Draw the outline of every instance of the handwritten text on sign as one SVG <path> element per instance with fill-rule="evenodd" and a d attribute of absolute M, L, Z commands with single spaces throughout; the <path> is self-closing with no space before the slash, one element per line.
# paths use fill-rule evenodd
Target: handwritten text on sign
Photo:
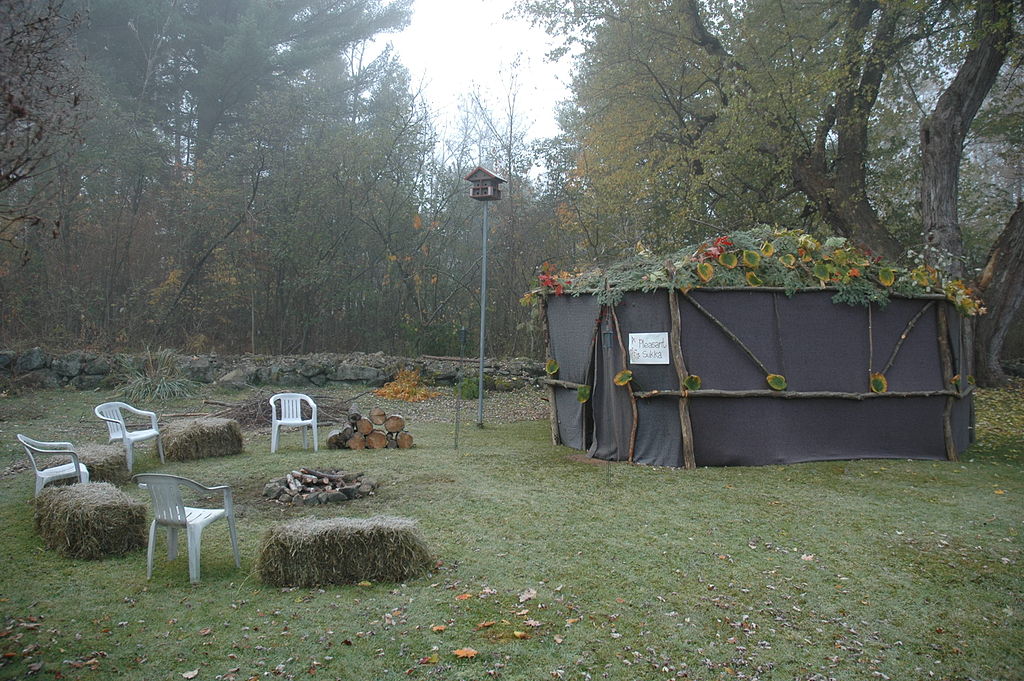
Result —
<path fill-rule="evenodd" d="M 657 332 L 653 333 L 629 333 L 629 363 L 634 364 L 670 364 L 668 332 Z"/>

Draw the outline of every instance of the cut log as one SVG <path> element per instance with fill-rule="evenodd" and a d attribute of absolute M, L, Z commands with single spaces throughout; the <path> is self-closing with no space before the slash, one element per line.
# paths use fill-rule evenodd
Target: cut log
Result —
<path fill-rule="evenodd" d="M 395 414 L 387 417 L 383 422 L 385 430 L 390 433 L 397 433 L 403 431 L 406 425 L 404 418 L 400 415 Z"/>
<path fill-rule="evenodd" d="M 362 420 L 362 416 L 359 412 L 350 411 L 348 415 L 349 422 L 353 424 L 357 423 L 361 418 Z"/>
<path fill-rule="evenodd" d="M 392 437 L 388 437 L 387 442 L 386 448 L 391 449 L 397 448 L 398 447 L 397 440 Z"/>
<path fill-rule="evenodd" d="M 387 415 L 384 409 L 380 407 L 372 407 L 369 413 L 368 418 L 373 425 L 380 425 L 384 424 Z"/>
<path fill-rule="evenodd" d="M 374 430 L 365 436 L 366 442 L 366 446 L 371 449 L 380 449 L 386 447 L 388 442 L 386 434 L 379 430 Z"/>
<path fill-rule="evenodd" d="M 352 436 L 353 430 L 352 426 L 347 426 L 339 430 L 332 430 L 329 434 L 327 440 L 327 447 L 330 449 L 339 449 L 344 448 L 347 441 Z"/>
<path fill-rule="evenodd" d="M 362 433 L 356 432 L 352 436 L 346 443 L 347 448 L 354 450 L 361 450 L 366 448 L 365 436 Z"/>
<path fill-rule="evenodd" d="M 413 445 L 413 439 L 412 435 L 404 431 L 397 434 L 395 440 L 399 449 L 410 449 Z"/>
<path fill-rule="evenodd" d="M 374 430 L 373 425 L 371 421 L 365 418 L 360 418 L 355 424 L 355 430 L 365 436 L 372 432 Z"/>

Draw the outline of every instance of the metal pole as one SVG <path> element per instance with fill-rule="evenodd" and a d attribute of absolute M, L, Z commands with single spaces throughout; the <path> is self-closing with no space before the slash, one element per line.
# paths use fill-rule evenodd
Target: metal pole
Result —
<path fill-rule="evenodd" d="M 463 382 L 462 379 L 462 365 L 466 347 L 467 333 L 465 326 L 461 326 L 458 333 L 459 343 L 459 360 L 456 371 L 456 400 L 455 429 L 454 448 L 457 452 L 459 446 L 460 416 L 461 409 Z"/>
<path fill-rule="evenodd" d="M 483 210 L 482 251 L 482 264 L 480 306 L 479 355 L 478 378 L 478 403 L 477 426 L 483 428 L 484 416 L 484 374 L 485 352 L 486 313 L 487 301 L 487 249 L 488 227 L 488 201 L 483 201 Z"/>

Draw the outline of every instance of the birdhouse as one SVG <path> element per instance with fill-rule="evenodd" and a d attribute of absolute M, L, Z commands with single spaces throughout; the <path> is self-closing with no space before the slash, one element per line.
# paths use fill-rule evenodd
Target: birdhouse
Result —
<path fill-rule="evenodd" d="M 479 166 L 464 178 L 464 179 L 472 183 L 470 190 L 470 197 L 476 200 L 485 201 L 493 201 L 501 199 L 501 195 L 500 184 L 508 181 L 480 166 Z"/>

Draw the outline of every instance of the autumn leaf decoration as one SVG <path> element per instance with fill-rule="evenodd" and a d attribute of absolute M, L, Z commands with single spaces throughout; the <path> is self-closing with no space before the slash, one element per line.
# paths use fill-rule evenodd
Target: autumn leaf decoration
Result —
<path fill-rule="evenodd" d="M 696 267 L 696 274 L 701 281 L 707 283 L 714 275 L 714 268 L 710 262 L 701 262 Z"/>
<path fill-rule="evenodd" d="M 777 391 L 783 391 L 787 389 L 787 382 L 784 376 L 777 374 L 767 374 L 766 380 L 770 388 Z"/>
<path fill-rule="evenodd" d="M 621 387 L 627 385 L 633 378 L 633 372 L 627 369 L 623 369 L 614 375 L 613 380 L 614 384 Z"/>
<path fill-rule="evenodd" d="M 700 376 L 691 373 L 690 375 L 686 376 L 683 382 L 683 387 L 689 391 L 700 390 L 702 383 Z"/>
<path fill-rule="evenodd" d="M 871 373 L 869 382 L 871 391 L 875 393 L 883 393 L 887 392 L 888 388 L 887 380 L 883 374 L 875 372 L 877 373 Z"/>
<path fill-rule="evenodd" d="M 545 371 L 548 375 L 552 376 L 558 373 L 559 367 L 558 362 L 554 359 L 548 359 L 545 365 Z"/>
<path fill-rule="evenodd" d="M 587 385 L 582 385 L 577 388 L 577 398 L 578 402 L 582 403 L 586 403 L 590 399 L 591 393 L 591 387 Z"/>

